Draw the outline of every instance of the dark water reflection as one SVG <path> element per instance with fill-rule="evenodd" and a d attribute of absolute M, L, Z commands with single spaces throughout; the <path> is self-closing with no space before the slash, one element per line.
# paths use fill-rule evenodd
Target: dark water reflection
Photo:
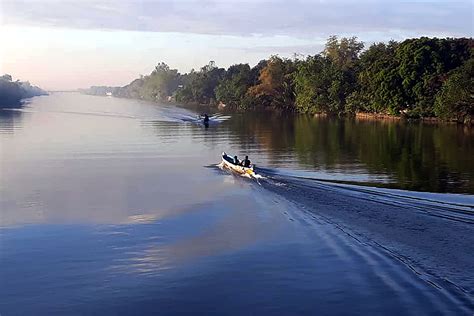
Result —
<path fill-rule="evenodd" d="M 22 126 L 21 121 L 22 117 L 22 113 L 17 111 L 9 110 L 0 110 L 0 133 L 3 134 L 13 134 L 16 130 L 21 129 Z"/>
<path fill-rule="evenodd" d="M 225 124 L 238 138 L 241 151 L 257 150 L 266 151 L 271 166 L 321 172 L 315 176 L 320 179 L 345 180 L 417 191 L 440 192 L 474 193 L 474 130 L 459 125 L 443 124 L 411 123 L 396 121 L 381 121 L 348 119 L 314 118 L 306 116 L 287 116 L 266 113 L 257 115 L 251 114 L 234 115 L 232 120 Z M 305 176 L 312 177 L 309 172 Z"/>

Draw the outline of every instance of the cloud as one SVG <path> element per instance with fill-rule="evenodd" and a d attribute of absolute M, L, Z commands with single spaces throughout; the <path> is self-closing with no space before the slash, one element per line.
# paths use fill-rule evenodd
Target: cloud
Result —
<path fill-rule="evenodd" d="M 255 64 L 260 60 L 274 54 L 290 57 L 294 54 L 314 54 L 322 51 L 328 35 L 357 36 L 368 45 L 373 42 L 404 39 L 423 35 L 443 37 L 450 36 L 473 36 L 473 5 L 471 1 L 409 0 L 310 1 L 256 0 L 237 1 L 187 0 L 162 1 L 142 0 L 0 0 L 0 36 L 5 44 L 0 49 L 0 71 L 28 80 L 45 88 L 56 89 L 65 89 L 95 85 L 124 85 L 141 73 L 148 73 L 158 61 L 164 61 L 183 72 L 199 68 L 211 60 L 224 67 L 237 63 Z"/>
<path fill-rule="evenodd" d="M 379 1 L 372 0 L 350 1 L 346 0 L 326 1 L 285 1 L 281 0 L 231 1 L 190 0 L 170 1 L 101 0 L 97 1 L 19 0 L 2 0 L 3 24 L 52 26 L 81 29 L 120 30 L 155 32 L 173 32 L 203 34 L 245 36 L 258 34 L 264 36 L 282 35 L 305 38 L 326 36 L 330 34 L 376 32 L 405 32 L 423 35 L 439 34 L 455 36 L 473 36 L 473 5 L 471 0 L 449 1 L 424 1 L 420 0 L 406 1 L 395 0 Z"/>

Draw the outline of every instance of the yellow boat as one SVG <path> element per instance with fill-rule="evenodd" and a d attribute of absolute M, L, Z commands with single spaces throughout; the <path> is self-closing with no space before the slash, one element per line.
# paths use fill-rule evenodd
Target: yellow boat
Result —
<path fill-rule="evenodd" d="M 256 178 L 260 178 L 259 177 L 254 171 L 254 164 L 249 167 L 244 167 L 240 165 L 236 165 L 234 162 L 234 158 L 224 152 L 223 151 L 222 158 L 222 166 L 232 171 L 242 175 Z"/>

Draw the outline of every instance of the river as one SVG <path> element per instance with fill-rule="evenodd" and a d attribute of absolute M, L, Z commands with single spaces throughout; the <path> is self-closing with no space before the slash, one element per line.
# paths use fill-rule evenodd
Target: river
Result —
<path fill-rule="evenodd" d="M 275 115 L 270 113 L 212 113 L 209 129 L 198 123 L 196 109 L 119 98 L 90 96 L 73 93 L 55 93 L 31 99 L 22 108 L 0 110 L 1 177 L 0 182 L 0 315 L 149 314 L 264 315 L 368 315 L 473 314 L 474 307 L 474 131 L 455 125 L 409 123 L 393 121 L 362 121 Z M 217 166 L 223 150 L 232 154 L 249 155 L 263 178 L 258 180 L 233 175 Z"/>

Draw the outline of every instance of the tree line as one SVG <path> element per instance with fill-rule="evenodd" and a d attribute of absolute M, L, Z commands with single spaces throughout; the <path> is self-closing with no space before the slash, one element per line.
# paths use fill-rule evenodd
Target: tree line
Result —
<path fill-rule="evenodd" d="M 45 95 L 48 93 L 38 87 L 32 85 L 28 82 L 23 82 L 18 80 L 14 81 L 13 80 L 11 75 L 6 74 L 0 77 L 0 107 L 12 107 L 17 106 L 21 104 L 21 100 L 25 98 L 30 98 L 34 96 Z"/>
<path fill-rule="evenodd" d="M 322 53 L 305 57 L 284 58 L 274 55 L 252 67 L 247 64 L 235 64 L 226 69 L 218 67 L 212 62 L 198 70 L 183 74 L 163 63 L 159 63 L 150 75 L 142 76 L 123 87 L 94 87 L 88 93 L 101 94 L 106 90 L 116 96 L 161 101 L 172 100 L 183 103 L 215 104 L 222 103 L 232 108 L 246 110 L 266 108 L 315 114 L 342 115 L 352 115 L 359 112 L 410 117 L 409 118 L 431 117 L 468 122 L 474 119 L 474 40 L 470 38 L 448 38 L 444 39 L 423 37 L 400 42 L 374 43 L 364 50 L 364 44 L 355 37 L 349 38 L 330 36 Z"/>

